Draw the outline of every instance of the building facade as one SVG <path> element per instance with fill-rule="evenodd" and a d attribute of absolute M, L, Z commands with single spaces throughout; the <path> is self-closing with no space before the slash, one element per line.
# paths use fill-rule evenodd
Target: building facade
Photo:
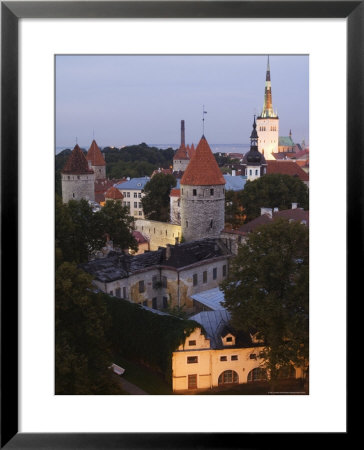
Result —
<path fill-rule="evenodd" d="M 116 185 L 116 188 L 122 193 L 123 197 L 123 206 L 129 207 L 129 212 L 130 216 L 137 218 L 144 219 L 144 214 L 141 200 L 144 196 L 143 190 L 146 184 L 150 179 L 149 177 L 143 177 L 139 178 L 133 178 L 119 185 Z"/>

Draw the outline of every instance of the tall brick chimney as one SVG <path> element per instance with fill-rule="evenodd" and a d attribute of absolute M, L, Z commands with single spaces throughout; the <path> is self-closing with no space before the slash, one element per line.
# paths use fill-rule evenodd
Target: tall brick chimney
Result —
<path fill-rule="evenodd" d="M 185 124 L 184 120 L 181 120 L 181 147 L 184 147 L 185 145 Z"/>

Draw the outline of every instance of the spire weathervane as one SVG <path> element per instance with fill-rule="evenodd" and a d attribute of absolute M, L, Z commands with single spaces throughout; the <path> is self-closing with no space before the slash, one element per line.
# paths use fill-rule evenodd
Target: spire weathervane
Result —
<path fill-rule="evenodd" d="M 203 124 L 203 137 L 204 135 L 204 128 L 205 114 L 207 114 L 207 111 L 205 111 L 205 108 L 203 104 L 203 116 L 202 120 Z"/>

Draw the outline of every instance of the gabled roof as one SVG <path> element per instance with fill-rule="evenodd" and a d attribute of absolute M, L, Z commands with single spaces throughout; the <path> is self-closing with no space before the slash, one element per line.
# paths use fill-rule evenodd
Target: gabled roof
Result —
<path fill-rule="evenodd" d="M 180 189 L 173 188 L 175 189 L 171 189 L 170 196 L 171 197 L 180 197 Z"/>
<path fill-rule="evenodd" d="M 105 199 L 121 200 L 124 198 L 120 191 L 114 186 L 112 186 L 106 191 L 105 195 Z"/>
<path fill-rule="evenodd" d="M 100 149 L 97 144 L 95 140 L 93 140 L 91 145 L 88 151 L 86 158 L 89 161 L 91 161 L 91 165 L 94 166 L 105 166 L 106 164 L 103 156 Z"/>
<path fill-rule="evenodd" d="M 309 177 L 307 173 L 297 164 L 293 161 L 284 160 L 280 161 L 276 160 L 267 160 L 267 174 L 274 174 L 272 173 L 284 174 L 294 176 L 298 176 L 301 181 L 309 181 Z"/>
<path fill-rule="evenodd" d="M 225 185 L 225 180 L 220 170 L 213 154 L 205 137 L 203 135 L 195 151 L 195 153 L 185 171 L 181 181 L 181 185 L 199 186 L 208 185 Z"/>
<path fill-rule="evenodd" d="M 190 158 L 187 151 L 186 147 L 183 145 L 182 144 L 176 152 L 173 158 L 175 160 L 189 160 Z"/>
<path fill-rule="evenodd" d="M 85 156 L 79 146 L 76 144 L 63 169 L 61 173 L 68 174 L 93 174 L 94 172 L 89 166 Z"/>

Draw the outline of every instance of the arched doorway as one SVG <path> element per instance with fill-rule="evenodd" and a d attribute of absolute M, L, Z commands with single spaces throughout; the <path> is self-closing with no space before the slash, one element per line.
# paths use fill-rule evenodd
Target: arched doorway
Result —
<path fill-rule="evenodd" d="M 247 380 L 248 382 L 265 381 L 267 380 L 267 373 L 265 369 L 259 368 L 255 368 L 249 372 Z"/>
<path fill-rule="evenodd" d="M 218 385 L 233 384 L 238 384 L 239 380 L 238 373 L 232 370 L 227 370 L 223 372 L 222 372 L 219 377 L 218 380 Z"/>

